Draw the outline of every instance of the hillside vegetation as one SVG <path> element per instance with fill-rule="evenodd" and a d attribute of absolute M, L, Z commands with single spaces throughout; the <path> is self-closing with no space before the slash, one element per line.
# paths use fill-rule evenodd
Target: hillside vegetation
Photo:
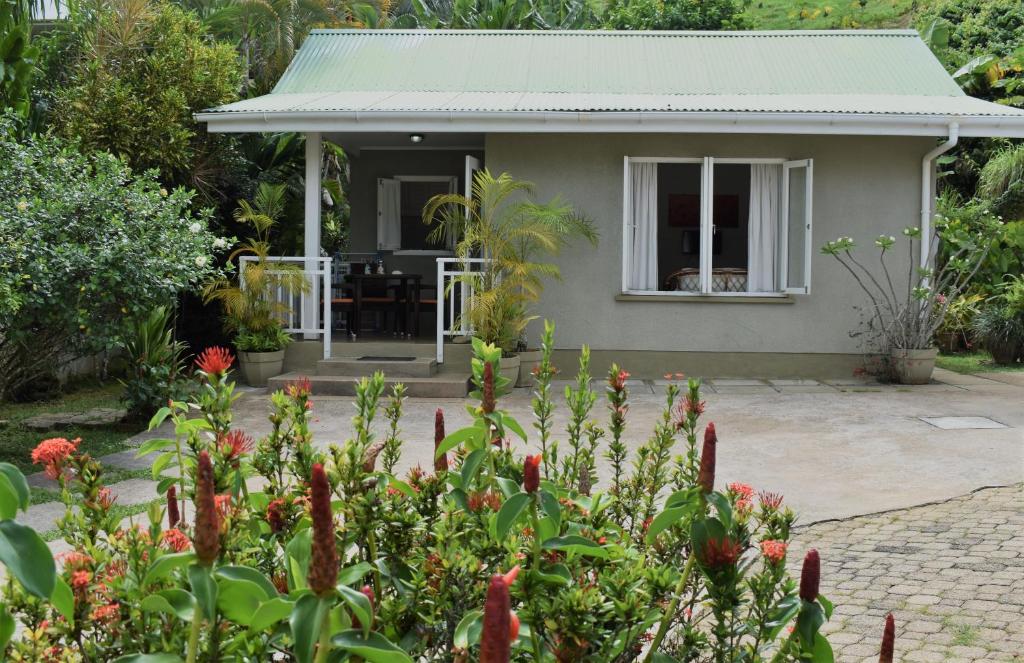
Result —
<path fill-rule="evenodd" d="M 796 29 L 847 29 L 911 27 L 913 15 L 923 4 L 920 0 L 754 0 L 746 9 L 745 16 L 755 29 L 775 30 Z"/>

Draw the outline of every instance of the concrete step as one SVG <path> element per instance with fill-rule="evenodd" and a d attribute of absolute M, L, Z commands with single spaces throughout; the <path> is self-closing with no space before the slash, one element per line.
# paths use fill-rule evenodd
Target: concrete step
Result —
<path fill-rule="evenodd" d="M 385 383 L 389 386 L 401 382 L 406 386 L 406 394 L 411 397 L 432 398 L 464 398 L 469 392 L 469 373 L 446 372 L 427 377 L 385 377 Z M 357 378 L 350 376 L 326 375 L 308 376 L 313 395 L 354 396 Z M 305 376 L 302 372 L 294 372 L 280 375 L 268 380 L 268 390 L 273 391 L 284 388 L 288 383 Z"/>
<path fill-rule="evenodd" d="M 432 377 L 437 371 L 437 361 L 431 357 L 419 357 L 401 354 L 401 347 L 396 347 L 387 355 L 365 355 L 357 358 L 339 357 L 318 361 L 316 373 L 321 376 L 343 376 L 358 377 L 371 375 L 377 371 L 383 372 L 386 377 Z"/>

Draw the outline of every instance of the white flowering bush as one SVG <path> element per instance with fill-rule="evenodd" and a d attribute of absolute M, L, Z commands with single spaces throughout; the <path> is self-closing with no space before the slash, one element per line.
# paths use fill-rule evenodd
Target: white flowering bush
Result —
<path fill-rule="evenodd" d="M 119 341 L 127 319 L 142 317 L 157 305 L 172 304 L 178 292 L 195 289 L 219 273 L 213 256 L 219 239 L 208 230 L 208 211 L 192 212 L 190 191 L 162 189 L 153 173 L 135 174 L 116 157 L 105 153 L 82 155 L 73 144 L 51 137 L 35 137 L 19 142 L 14 136 L 12 119 L 0 117 L 0 264 L 0 399 L 9 396 L 41 371 L 49 371 L 74 358 L 114 347 Z"/>

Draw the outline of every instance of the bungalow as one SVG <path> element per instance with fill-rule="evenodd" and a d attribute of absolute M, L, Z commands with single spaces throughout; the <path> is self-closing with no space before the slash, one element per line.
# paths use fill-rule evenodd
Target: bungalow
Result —
<path fill-rule="evenodd" d="M 564 280 L 550 285 L 535 312 L 558 323 L 557 346 L 568 351 L 589 343 L 599 367 L 614 359 L 646 378 L 674 370 L 715 375 L 846 377 L 861 360 L 861 348 L 849 333 L 858 327 L 859 291 L 843 271 L 816 250 L 825 240 L 847 235 L 863 242 L 914 224 L 931 234 L 936 159 L 964 137 L 1024 137 L 1024 111 L 965 96 L 914 31 L 658 32 L 571 32 L 313 30 L 272 93 L 198 113 L 211 132 L 303 132 L 307 138 L 305 260 L 312 273 L 321 275 L 319 165 L 323 138 L 344 146 L 351 161 L 351 262 L 361 254 L 382 256 L 387 270 L 421 275 L 426 287 L 450 276 L 454 264 L 446 248 L 429 245 L 418 217 L 425 199 L 438 192 L 466 189 L 474 170 L 482 167 L 533 182 L 541 199 L 562 195 L 590 218 L 600 230 L 599 246 L 576 245 L 559 256 Z M 302 323 L 295 328 L 330 356 L 330 312 L 316 291 L 306 296 Z M 438 361 L 444 361 L 445 339 L 460 332 L 442 286 L 435 329 Z M 298 368 L 301 343 L 288 361 Z"/>

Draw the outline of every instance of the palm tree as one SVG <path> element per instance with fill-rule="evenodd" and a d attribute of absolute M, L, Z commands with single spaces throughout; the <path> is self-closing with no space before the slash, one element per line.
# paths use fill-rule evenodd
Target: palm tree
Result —
<path fill-rule="evenodd" d="M 546 203 L 533 202 L 534 188 L 532 183 L 516 180 L 505 172 L 495 177 L 486 168 L 474 176 L 471 199 L 458 194 L 441 194 L 430 199 L 423 211 L 424 222 L 436 226 L 430 231 L 429 240 L 435 243 L 454 246 L 459 258 L 484 257 L 489 259 L 480 273 L 463 276 L 460 280 L 473 288 L 466 315 L 476 335 L 486 342 L 500 346 L 507 353 L 514 351 L 531 317 L 527 313 L 528 305 L 540 299 L 545 279 L 560 278 L 560 269 L 555 263 L 538 260 L 539 256 L 554 256 L 574 238 L 581 237 L 596 245 L 598 235 L 592 224 L 569 205 L 557 198 Z"/>

